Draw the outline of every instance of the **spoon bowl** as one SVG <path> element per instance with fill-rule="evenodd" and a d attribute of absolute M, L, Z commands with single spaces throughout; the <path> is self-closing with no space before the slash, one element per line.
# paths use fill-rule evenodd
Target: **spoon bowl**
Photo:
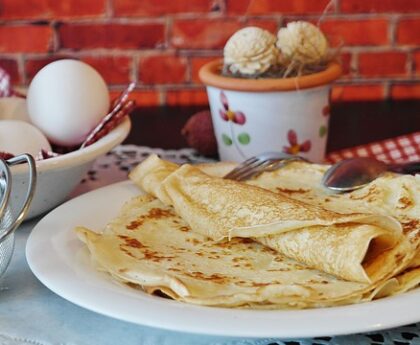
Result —
<path fill-rule="evenodd" d="M 420 162 L 411 162 L 400 164 L 387 164 L 374 158 L 362 157 L 343 160 L 331 166 L 325 173 L 322 180 L 322 184 L 329 189 L 339 192 L 347 192 L 361 188 L 365 186 L 380 176 L 385 172 L 390 171 L 405 174 L 412 174 L 420 172 Z"/>

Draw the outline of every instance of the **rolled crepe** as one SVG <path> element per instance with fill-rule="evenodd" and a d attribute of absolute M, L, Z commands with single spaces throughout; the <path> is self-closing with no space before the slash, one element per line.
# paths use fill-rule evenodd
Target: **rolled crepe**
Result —
<path fill-rule="evenodd" d="M 278 170 L 271 172 L 266 172 L 255 179 L 246 182 L 275 192 L 287 195 L 293 198 L 317 205 L 321 205 L 323 208 L 342 213 L 351 213 L 355 212 L 380 214 L 392 216 L 400 222 L 403 228 L 403 234 L 411 246 L 400 256 L 401 262 L 398 273 L 393 280 L 399 284 L 386 284 L 387 294 L 392 287 L 392 294 L 406 291 L 420 284 L 420 175 L 404 175 L 392 173 L 385 173 L 364 187 L 348 193 L 331 193 L 321 186 L 323 175 L 328 167 L 325 165 L 311 164 L 300 162 L 294 162 Z M 375 273 L 375 266 L 369 266 L 370 271 Z M 398 246 L 391 251 L 398 252 Z M 220 176 L 227 172 L 223 171 Z"/>
<path fill-rule="evenodd" d="M 190 165 L 181 166 L 161 160 L 156 156 L 151 156 L 130 173 L 130 178 L 144 190 L 161 200 L 164 204 L 173 206 L 177 214 L 188 223 L 193 231 L 219 241 L 236 237 L 246 237 L 254 239 L 301 263 L 351 281 L 369 283 L 382 279 L 398 269 L 405 251 L 409 248 L 406 239 L 402 235 L 400 223 L 391 217 L 358 213 L 342 214 L 331 211 L 258 187 L 238 182 L 210 176 Z"/>

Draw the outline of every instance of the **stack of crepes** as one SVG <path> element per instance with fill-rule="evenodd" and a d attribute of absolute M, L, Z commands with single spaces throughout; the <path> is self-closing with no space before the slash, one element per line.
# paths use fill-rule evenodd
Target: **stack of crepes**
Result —
<path fill-rule="evenodd" d="M 275 172 L 268 172 L 246 183 L 232 181 L 221 178 L 232 165 L 222 163 L 204 166 L 178 165 L 151 156 L 131 172 L 130 178 L 144 193 L 125 204 L 118 218 L 114 220 L 100 233 L 81 227 L 76 229 L 79 236 L 86 244 L 97 267 L 111 274 L 116 280 L 140 288 L 149 293 L 160 293 L 177 300 L 196 304 L 229 307 L 274 308 L 303 308 L 322 307 L 362 302 L 406 291 L 420 284 L 420 178 L 411 176 L 385 175 L 361 190 L 341 195 L 331 194 L 320 186 L 320 180 L 327 166 L 298 162 L 291 163 Z"/>

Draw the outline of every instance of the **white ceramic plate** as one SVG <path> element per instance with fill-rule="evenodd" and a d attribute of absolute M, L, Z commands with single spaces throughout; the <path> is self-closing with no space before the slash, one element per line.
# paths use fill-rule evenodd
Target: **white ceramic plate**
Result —
<path fill-rule="evenodd" d="M 107 275 L 96 270 L 90 262 L 86 249 L 71 230 L 79 224 L 93 229 L 101 230 L 107 222 L 117 215 L 122 204 L 132 196 L 139 194 L 139 190 L 129 181 L 125 181 L 87 193 L 62 205 L 43 218 L 33 230 L 27 242 L 26 255 L 30 267 L 39 280 L 55 293 L 72 302 L 87 309 L 115 318 L 139 324 L 180 331 L 216 335 L 243 337 L 274 337 L 289 338 L 347 334 L 380 330 L 420 321 L 420 289 L 398 296 L 363 304 L 331 308 L 293 311 L 266 311 L 231 309 L 196 306 L 148 295 L 115 282 Z"/>

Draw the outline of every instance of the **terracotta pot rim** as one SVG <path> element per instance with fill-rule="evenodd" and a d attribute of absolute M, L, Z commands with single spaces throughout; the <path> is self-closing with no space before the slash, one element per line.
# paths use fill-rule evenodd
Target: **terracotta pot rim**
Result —
<path fill-rule="evenodd" d="M 335 61 L 328 64 L 326 69 L 320 72 L 299 77 L 285 78 L 248 79 L 222 76 L 220 73 L 222 66 L 222 60 L 218 59 L 210 62 L 201 67 L 199 71 L 199 78 L 206 86 L 212 86 L 228 90 L 261 92 L 278 91 L 292 91 L 316 87 L 326 85 L 337 79 L 342 73 L 342 69 L 339 63 Z"/>

